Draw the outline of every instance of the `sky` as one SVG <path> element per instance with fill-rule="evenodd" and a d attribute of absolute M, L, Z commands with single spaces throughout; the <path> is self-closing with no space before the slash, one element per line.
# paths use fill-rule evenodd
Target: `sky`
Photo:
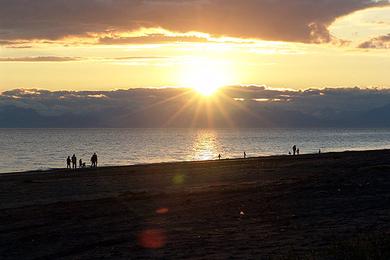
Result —
<path fill-rule="evenodd" d="M 75 91 L 88 90 L 101 91 L 145 87 L 186 87 L 211 89 L 216 86 L 235 85 L 265 85 L 272 88 L 299 89 L 337 87 L 390 88 L 390 2 L 386 0 L 239 0 L 37 0 L 0 0 L 0 92 L 15 89 L 71 90 Z"/>

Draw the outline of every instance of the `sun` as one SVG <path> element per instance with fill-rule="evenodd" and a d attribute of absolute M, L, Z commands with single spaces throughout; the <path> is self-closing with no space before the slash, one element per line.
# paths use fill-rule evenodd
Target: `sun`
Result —
<path fill-rule="evenodd" d="M 204 60 L 195 60 L 185 67 L 182 73 L 182 84 L 187 87 L 190 87 L 195 90 L 202 95 L 207 97 L 211 96 L 218 91 L 218 89 L 231 83 L 231 79 L 232 75 L 230 71 L 225 64 L 216 61 Z"/>

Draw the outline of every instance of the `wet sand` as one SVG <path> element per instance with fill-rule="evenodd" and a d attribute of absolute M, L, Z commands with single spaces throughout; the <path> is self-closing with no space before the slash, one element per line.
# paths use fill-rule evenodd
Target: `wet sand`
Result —
<path fill-rule="evenodd" d="M 181 259 L 185 258 L 208 259 L 279 257 L 320 255 L 339 241 L 347 241 L 360 236 L 366 237 L 377 234 L 390 235 L 390 150 L 377 151 L 334 153 L 317 155 L 283 156 L 202 162 L 173 163 L 138 166 L 102 168 L 73 171 L 61 170 L 0 175 L 0 259 L 127 259 L 152 258 Z"/>

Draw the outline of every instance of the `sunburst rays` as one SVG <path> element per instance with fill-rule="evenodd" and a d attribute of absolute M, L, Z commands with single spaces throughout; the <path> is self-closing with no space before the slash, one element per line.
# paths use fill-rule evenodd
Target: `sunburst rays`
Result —
<path fill-rule="evenodd" d="M 172 113 L 172 114 L 164 123 L 163 127 L 171 127 L 177 125 L 175 121 L 188 117 L 189 127 L 217 127 L 221 125 L 226 125 L 233 128 L 237 126 L 235 119 L 232 115 L 234 110 L 239 110 L 249 115 L 255 119 L 260 119 L 258 115 L 252 111 L 246 106 L 239 101 L 234 100 L 234 98 L 225 94 L 223 87 L 211 97 L 205 97 L 192 89 L 185 90 L 184 92 L 160 101 L 152 105 L 148 106 L 148 108 L 152 108 L 164 104 L 171 102 L 177 102 L 177 106 L 181 108 Z M 182 117 L 184 115 L 187 117 Z"/>

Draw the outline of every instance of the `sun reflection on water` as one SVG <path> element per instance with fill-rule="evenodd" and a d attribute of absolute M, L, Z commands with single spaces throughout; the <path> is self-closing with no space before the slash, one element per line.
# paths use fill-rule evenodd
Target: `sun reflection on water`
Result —
<path fill-rule="evenodd" d="M 216 159 L 219 153 L 221 153 L 220 149 L 220 145 L 216 134 L 215 131 L 209 130 L 202 130 L 197 133 L 194 139 L 194 141 L 192 147 L 191 160 L 209 160 Z"/>

